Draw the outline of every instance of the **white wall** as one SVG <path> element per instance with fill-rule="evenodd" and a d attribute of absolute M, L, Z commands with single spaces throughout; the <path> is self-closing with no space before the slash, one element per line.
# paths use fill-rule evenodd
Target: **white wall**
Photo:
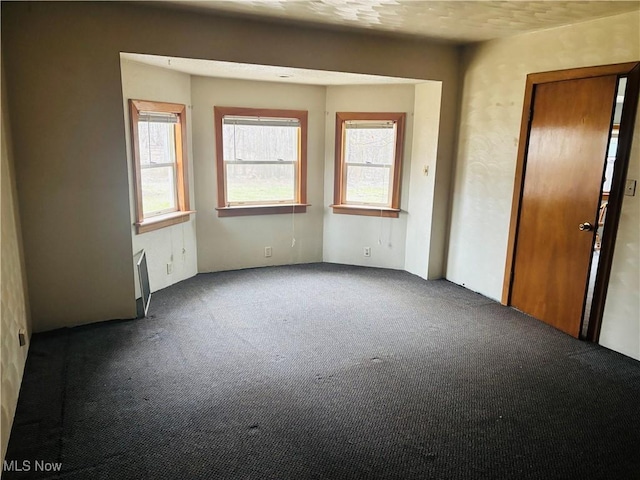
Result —
<path fill-rule="evenodd" d="M 464 56 L 464 82 L 462 91 L 458 146 L 453 192 L 447 278 L 491 298 L 500 299 L 503 282 L 519 132 L 526 76 L 530 73 L 623 62 L 636 61 L 640 58 L 640 45 L 638 39 L 639 12 L 634 12 L 584 23 L 483 43 L 466 49 Z M 638 228 L 639 196 L 625 198 L 602 329 L 601 344 L 640 359 L 640 310 L 638 295 L 640 289 Z M 629 172 L 630 178 L 639 174 L 638 137 L 636 129 L 633 155 Z"/>
<path fill-rule="evenodd" d="M 600 344 L 640 360 L 640 189 L 637 189 L 634 197 L 626 196 L 624 197 L 612 268 L 600 337 Z M 636 113 L 636 119 L 630 161 L 627 178 L 640 181 L 640 115 Z"/>
<path fill-rule="evenodd" d="M 424 278 L 440 278 L 442 274 L 442 259 L 444 251 L 431 248 L 432 227 L 435 195 L 436 174 L 441 165 L 437 160 L 439 130 L 440 126 L 442 82 L 428 82 L 415 86 L 414 120 L 410 167 L 410 185 L 408 205 L 405 264 L 404 268 L 409 272 Z"/>
<path fill-rule="evenodd" d="M 20 217 L 17 202 L 12 148 L 6 98 L 6 86 L 3 67 L 2 72 L 1 127 L 1 164 L 0 175 L 1 195 L 0 258 L 1 268 L 0 285 L 1 293 L 0 324 L 1 340 L 0 353 L 1 391 L 0 442 L 0 462 L 4 459 L 15 412 L 30 341 L 31 328 L 27 300 L 27 291 L 20 228 Z M 26 345 L 20 347 L 18 335 L 22 329 L 26 337 Z"/>
<path fill-rule="evenodd" d="M 196 205 L 198 212 L 197 232 L 198 244 L 198 268 L 200 272 L 205 272 L 273 265 L 318 262 L 322 261 L 322 236 L 325 87 L 317 86 L 221 79 L 193 76 L 192 81 L 193 123 Z M 217 197 L 214 123 L 213 110 L 214 106 L 308 110 L 307 187 L 307 201 L 311 204 L 306 213 L 244 216 L 219 218 L 216 213 Z M 272 257 L 264 258 L 264 246 L 272 246 Z"/>
<path fill-rule="evenodd" d="M 407 219 L 407 209 L 409 194 L 410 165 L 412 142 L 414 98 L 414 85 L 377 85 L 373 86 L 327 86 L 326 116 L 324 183 L 324 233 L 323 256 L 325 262 L 381 267 L 395 269 L 404 269 Z M 386 112 L 405 112 L 407 117 L 402 168 L 401 197 L 401 212 L 399 218 L 387 218 L 333 213 L 329 205 L 333 203 L 335 131 L 335 112 Z M 371 257 L 364 257 L 363 251 L 364 247 L 371 247 Z"/>
<path fill-rule="evenodd" d="M 136 219 L 134 186 L 128 100 L 133 99 L 177 103 L 186 105 L 189 186 L 190 198 L 190 205 L 194 206 L 194 177 L 192 139 L 191 96 L 191 77 L 187 74 L 125 60 L 121 60 L 123 104 L 125 114 L 127 158 L 129 181 L 130 217 L 132 244 L 134 255 L 143 249 L 146 251 L 151 291 L 156 291 L 197 274 L 196 227 L 196 215 L 192 214 L 188 222 L 163 228 L 137 235 L 134 223 Z M 167 273 L 167 263 L 172 263 L 173 269 L 172 274 Z M 136 281 L 136 293 L 139 285 Z"/>

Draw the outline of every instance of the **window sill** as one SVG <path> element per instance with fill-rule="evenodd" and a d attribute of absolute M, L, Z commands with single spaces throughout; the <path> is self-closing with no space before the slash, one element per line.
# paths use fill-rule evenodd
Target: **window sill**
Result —
<path fill-rule="evenodd" d="M 145 233 L 163 228 L 169 226 L 178 224 L 189 221 L 190 215 L 196 211 L 188 211 L 183 211 L 175 212 L 146 219 L 141 222 L 135 222 L 136 229 L 136 233 L 139 234 Z"/>
<path fill-rule="evenodd" d="M 238 206 L 220 207 L 216 208 L 219 217 L 245 216 L 256 215 L 281 214 L 302 213 L 306 213 L 306 208 L 310 204 L 274 204 L 272 205 L 246 205 Z"/>
<path fill-rule="evenodd" d="M 401 211 L 400 209 L 385 207 L 381 207 L 358 205 L 330 205 L 334 214 L 342 214 L 357 215 L 381 217 L 392 218 L 398 218 Z"/>

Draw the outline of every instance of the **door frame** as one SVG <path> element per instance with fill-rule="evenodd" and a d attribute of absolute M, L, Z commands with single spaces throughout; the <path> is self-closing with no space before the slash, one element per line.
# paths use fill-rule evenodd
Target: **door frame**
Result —
<path fill-rule="evenodd" d="M 537 73 L 527 75 L 516 166 L 505 270 L 501 303 L 505 305 L 511 305 L 511 298 L 515 260 L 515 254 L 520 217 L 531 123 L 531 114 L 537 85 L 546 83 L 611 75 L 624 76 L 628 77 L 619 133 L 617 150 L 607 212 L 607 217 L 602 235 L 599 266 L 598 265 L 586 340 L 597 342 L 599 338 L 607 288 L 610 276 L 616 237 L 620 218 L 625 183 L 629 160 L 640 87 L 640 62 L 625 63 Z"/>

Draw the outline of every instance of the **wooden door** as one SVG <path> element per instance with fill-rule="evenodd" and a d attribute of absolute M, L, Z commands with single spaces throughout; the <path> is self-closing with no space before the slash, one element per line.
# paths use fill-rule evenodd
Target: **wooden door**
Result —
<path fill-rule="evenodd" d="M 577 338 L 580 331 L 595 231 L 583 228 L 586 223 L 597 226 L 597 215 L 617 81 L 617 75 L 605 76 L 538 84 L 535 89 L 515 250 L 511 304 L 518 309 Z"/>

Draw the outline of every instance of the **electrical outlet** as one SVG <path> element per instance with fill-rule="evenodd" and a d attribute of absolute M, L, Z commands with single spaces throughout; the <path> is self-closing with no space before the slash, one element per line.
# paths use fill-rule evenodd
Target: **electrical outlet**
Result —
<path fill-rule="evenodd" d="M 168 275 L 173 273 L 173 264 L 174 263 L 170 262 L 166 264 L 167 269 L 167 273 Z"/>
<path fill-rule="evenodd" d="M 20 329 L 18 333 L 18 338 L 19 344 L 21 347 L 26 345 L 26 333 L 24 329 Z"/>
<path fill-rule="evenodd" d="M 264 256 L 267 257 L 271 257 L 272 255 L 272 248 L 271 246 L 268 246 L 264 247 Z"/>
<path fill-rule="evenodd" d="M 363 253 L 365 257 L 370 257 L 371 255 L 371 247 L 364 247 L 364 249 Z"/>

